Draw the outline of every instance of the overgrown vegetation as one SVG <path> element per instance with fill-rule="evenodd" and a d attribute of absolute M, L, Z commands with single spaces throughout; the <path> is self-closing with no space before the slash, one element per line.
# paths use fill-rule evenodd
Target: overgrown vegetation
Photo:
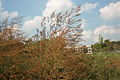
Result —
<path fill-rule="evenodd" d="M 80 7 L 76 7 L 78 8 L 74 8 L 70 11 L 66 11 L 65 13 L 59 13 L 53 12 L 50 17 L 44 17 L 41 23 L 41 26 L 42 30 L 37 30 L 37 34 L 31 38 L 26 40 L 23 33 L 15 28 L 17 24 L 17 26 L 21 24 L 20 18 L 17 18 L 10 22 L 6 20 L 0 23 L 2 26 L 0 33 L 0 80 L 119 80 L 120 78 L 120 54 L 107 54 L 103 55 L 99 54 L 94 55 L 80 54 L 82 53 L 76 54 L 73 49 L 73 51 L 69 52 L 67 48 L 68 47 L 73 47 L 77 45 L 82 40 L 81 37 L 81 33 L 82 31 L 79 16 Z"/>
<path fill-rule="evenodd" d="M 92 45 L 93 51 L 93 52 L 97 53 L 96 52 L 109 53 L 113 52 L 111 53 L 115 52 L 113 53 L 117 52 L 115 53 L 120 52 L 120 41 L 111 41 L 108 39 L 106 40 L 105 41 L 101 35 L 99 37 L 99 42 Z"/>

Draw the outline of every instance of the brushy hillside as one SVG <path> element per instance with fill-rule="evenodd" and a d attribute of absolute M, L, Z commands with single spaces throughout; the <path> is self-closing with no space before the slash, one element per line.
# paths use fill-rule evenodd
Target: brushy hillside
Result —
<path fill-rule="evenodd" d="M 47 39 L 39 41 L 28 41 L 25 43 L 21 42 L 18 40 L 1 40 L 0 43 L 0 80 L 119 80 L 120 78 L 120 53 L 116 54 L 87 54 L 75 53 L 74 50 L 70 52 L 65 48 L 66 44 L 65 39 L 61 37 L 56 37 L 58 38 Z"/>
<path fill-rule="evenodd" d="M 51 18 L 48 18 L 44 17 L 42 21 L 40 27 L 44 29 L 42 31 L 38 30 L 37 29 L 37 34 L 36 34 L 31 38 L 30 39 L 26 38 L 25 37 L 23 33 L 18 30 L 17 30 L 13 27 L 21 23 L 20 18 L 13 19 L 12 23 L 11 21 L 6 20 L 2 22 L 0 20 L 0 25 L 2 28 L 0 27 L 0 80 L 120 80 L 120 53 L 116 54 L 87 54 L 75 53 L 75 51 L 73 50 L 69 51 L 67 47 L 70 46 L 70 47 L 74 47 L 82 40 L 81 37 L 82 36 L 81 31 L 82 33 L 81 24 L 81 20 L 78 13 L 80 10 L 80 6 L 75 9 L 74 8 L 70 11 L 66 11 L 65 13 L 61 13 L 57 14 L 54 12 L 51 16 Z M 50 31 L 46 31 L 46 30 L 49 26 L 50 27 Z"/>
<path fill-rule="evenodd" d="M 73 49 L 73 52 L 71 49 L 71 52 L 67 50 L 66 45 L 67 45 L 66 41 L 67 40 L 62 37 L 57 37 L 36 41 L 26 40 L 28 41 L 23 42 L 21 38 L 12 38 L 14 39 L 5 38 L 1 37 L 0 42 L 0 80 L 119 80 L 120 78 L 120 53 L 116 54 L 87 54 L 75 53 Z"/>
<path fill-rule="evenodd" d="M 67 49 L 64 48 L 65 45 L 64 40 L 60 39 L 62 38 L 56 38 L 58 39 L 47 40 L 36 42 L 32 42 L 30 41 L 25 45 L 21 43 L 13 41 L 10 43 L 2 45 L 1 44 L 2 48 L 0 48 L 4 53 L 0 53 L 0 80 L 119 80 L 120 78 L 120 53 L 116 54 L 90 54 L 92 55 L 86 54 L 80 54 L 82 53 L 77 54 L 73 52 L 68 52 Z"/>

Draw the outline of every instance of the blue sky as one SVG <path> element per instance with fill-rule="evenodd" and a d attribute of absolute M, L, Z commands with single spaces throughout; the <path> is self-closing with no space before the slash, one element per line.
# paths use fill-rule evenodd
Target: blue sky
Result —
<path fill-rule="evenodd" d="M 2 0 L 2 3 L 4 4 L 2 4 L 4 8 L 10 12 L 16 11 L 21 15 L 26 17 L 30 17 L 28 16 L 32 17 L 37 16 L 41 16 L 42 11 L 44 10 L 46 6 L 45 6 L 47 2 L 47 0 Z"/>
<path fill-rule="evenodd" d="M 75 5 L 82 5 L 82 10 L 81 15 L 82 13 L 81 17 L 84 21 L 83 22 L 83 30 L 84 28 L 83 36 L 83 40 L 84 38 L 87 42 L 84 44 L 91 44 L 97 42 L 97 37 L 100 33 L 105 39 L 118 40 L 120 40 L 120 0 L 0 0 L 0 18 L 2 19 L 7 16 L 15 17 L 16 16 L 25 16 L 23 17 L 27 19 L 25 21 L 23 24 L 23 30 L 24 30 L 29 33 L 34 33 L 34 30 L 39 27 L 35 27 L 39 24 L 39 20 L 40 21 L 42 16 L 48 16 L 51 12 L 55 10 L 62 11 L 66 10 L 74 6 Z"/>

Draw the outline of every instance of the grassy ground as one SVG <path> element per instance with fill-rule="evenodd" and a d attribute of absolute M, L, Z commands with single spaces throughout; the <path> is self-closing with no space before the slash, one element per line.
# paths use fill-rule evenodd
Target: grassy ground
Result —
<path fill-rule="evenodd" d="M 53 53 L 48 55 L 42 54 L 38 56 L 39 55 L 24 54 L 26 53 L 19 54 L 15 56 L 6 55 L 5 57 L 0 56 L 0 80 L 120 80 L 120 53 L 112 54 L 98 54 L 84 55 L 71 53 L 63 52 L 57 53 L 59 54 L 55 54 Z"/>

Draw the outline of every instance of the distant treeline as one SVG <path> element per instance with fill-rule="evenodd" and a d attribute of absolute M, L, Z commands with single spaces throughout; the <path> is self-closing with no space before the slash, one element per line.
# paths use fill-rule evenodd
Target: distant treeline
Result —
<path fill-rule="evenodd" d="M 93 52 L 112 52 L 110 51 L 115 52 L 120 52 L 120 41 L 116 41 L 104 40 L 104 42 L 100 43 L 95 43 L 93 46 L 92 44 Z"/>

